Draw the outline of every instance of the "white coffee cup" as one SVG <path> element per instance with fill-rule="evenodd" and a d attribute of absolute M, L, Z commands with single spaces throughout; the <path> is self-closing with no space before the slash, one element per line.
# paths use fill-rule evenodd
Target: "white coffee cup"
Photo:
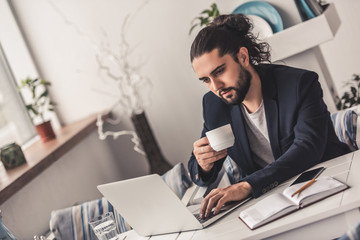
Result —
<path fill-rule="evenodd" d="M 235 140 L 230 123 L 221 127 L 212 130 L 205 133 L 207 137 L 211 147 L 216 151 L 220 151 L 229 147 L 233 146 Z"/>

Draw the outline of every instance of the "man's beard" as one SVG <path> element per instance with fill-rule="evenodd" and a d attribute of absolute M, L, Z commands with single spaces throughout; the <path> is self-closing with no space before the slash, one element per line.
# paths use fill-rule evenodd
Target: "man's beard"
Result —
<path fill-rule="evenodd" d="M 237 105 L 243 102 L 250 87 L 251 79 L 252 77 L 249 71 L 247 70 L 239 63 L 240 69 L 240 71 L 236 87 L 230 87 L 225 89 L 221 89 L 219 92 L 220 97 L 226 104 L 233 105 Z M 231 94 L 226 98 L 222 97 L 222 92 L 226 92 L 231 90 L 234 90 L 235 94 Z"/>

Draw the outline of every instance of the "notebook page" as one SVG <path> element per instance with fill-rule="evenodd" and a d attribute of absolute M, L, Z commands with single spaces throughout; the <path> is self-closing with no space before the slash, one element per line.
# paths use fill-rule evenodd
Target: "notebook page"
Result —
<path fill-rule="evenodd" d="M 303 186 L 309 182 L 300 183 L 289 187 L 284 190 L 283 193 L 285 196 L 293 201 L 300 206 L 300 202 L 303 205 L 309 203 L 314 202 L 324 197 L 332 194 L 342 189 L 345 189 L 347 186 L 339 181 L 329 176 L 322 176 L 317 179 L 313 184 L 299 193 L 291 197 L 291 195 Z"/>
<path fill-rule="evenodd" d="M 282 194 L 281 193 L 277 193 L 269 196 L 265 198 L 253 205 L 241 212 L 239 216 L 250 228 L 253 228 L 266 223 L 275 219 L 282 215 L 283 215 L 297 207 L 296 205 Z"/>

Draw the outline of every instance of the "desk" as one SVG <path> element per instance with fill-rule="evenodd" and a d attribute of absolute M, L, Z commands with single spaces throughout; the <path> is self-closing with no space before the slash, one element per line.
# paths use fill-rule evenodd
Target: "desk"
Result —
<path fill-rule="evenodd" d="M 332 239 L 340 236 L 360 221 L 360 151 L 356 151 L 320 164 L 314 167 L 324 166 L 326 168 L 322 175 L 328 175 L 334 177 L 350 186 L 347 190 L 316 203 L 254 230 L 250 230 L 238 217 L 240 211 L 256 203 L 256 202 L 273 193 L 282 191 L 296 178 L 293 178 L 267 193 L 256 199 L 251 200 L 215 223 L 204 229 L 200 230 L 149 237 L 142 237 L 137 235 L 135 231 L 131 231 L 121 234 L 121 239 L 126 237 L 126 240 L 178 240 L 189 239 L 193 240 L 230 239 L 261 239 L 265 238 L 274 239 Z"/>

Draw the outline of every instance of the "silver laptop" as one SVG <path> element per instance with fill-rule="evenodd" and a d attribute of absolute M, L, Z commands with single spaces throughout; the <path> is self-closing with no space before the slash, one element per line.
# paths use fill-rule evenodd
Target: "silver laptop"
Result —
<path fill-rule="evenodd" d="M 104 196 L 122 216 L 125 220 L 139 235 L 146 236 L 169 233 L 201 229 L 211 224 L 249 199 L 224 206 L 220 213 L 205 220 L 198 220 L 198 216 L 200 205 L 194 206 L 190 206 L 192 210 L 186 207 L 181 201 L 162 179 L 159 175 L 155 174 L 97 186 L 98 189 Z"/>

